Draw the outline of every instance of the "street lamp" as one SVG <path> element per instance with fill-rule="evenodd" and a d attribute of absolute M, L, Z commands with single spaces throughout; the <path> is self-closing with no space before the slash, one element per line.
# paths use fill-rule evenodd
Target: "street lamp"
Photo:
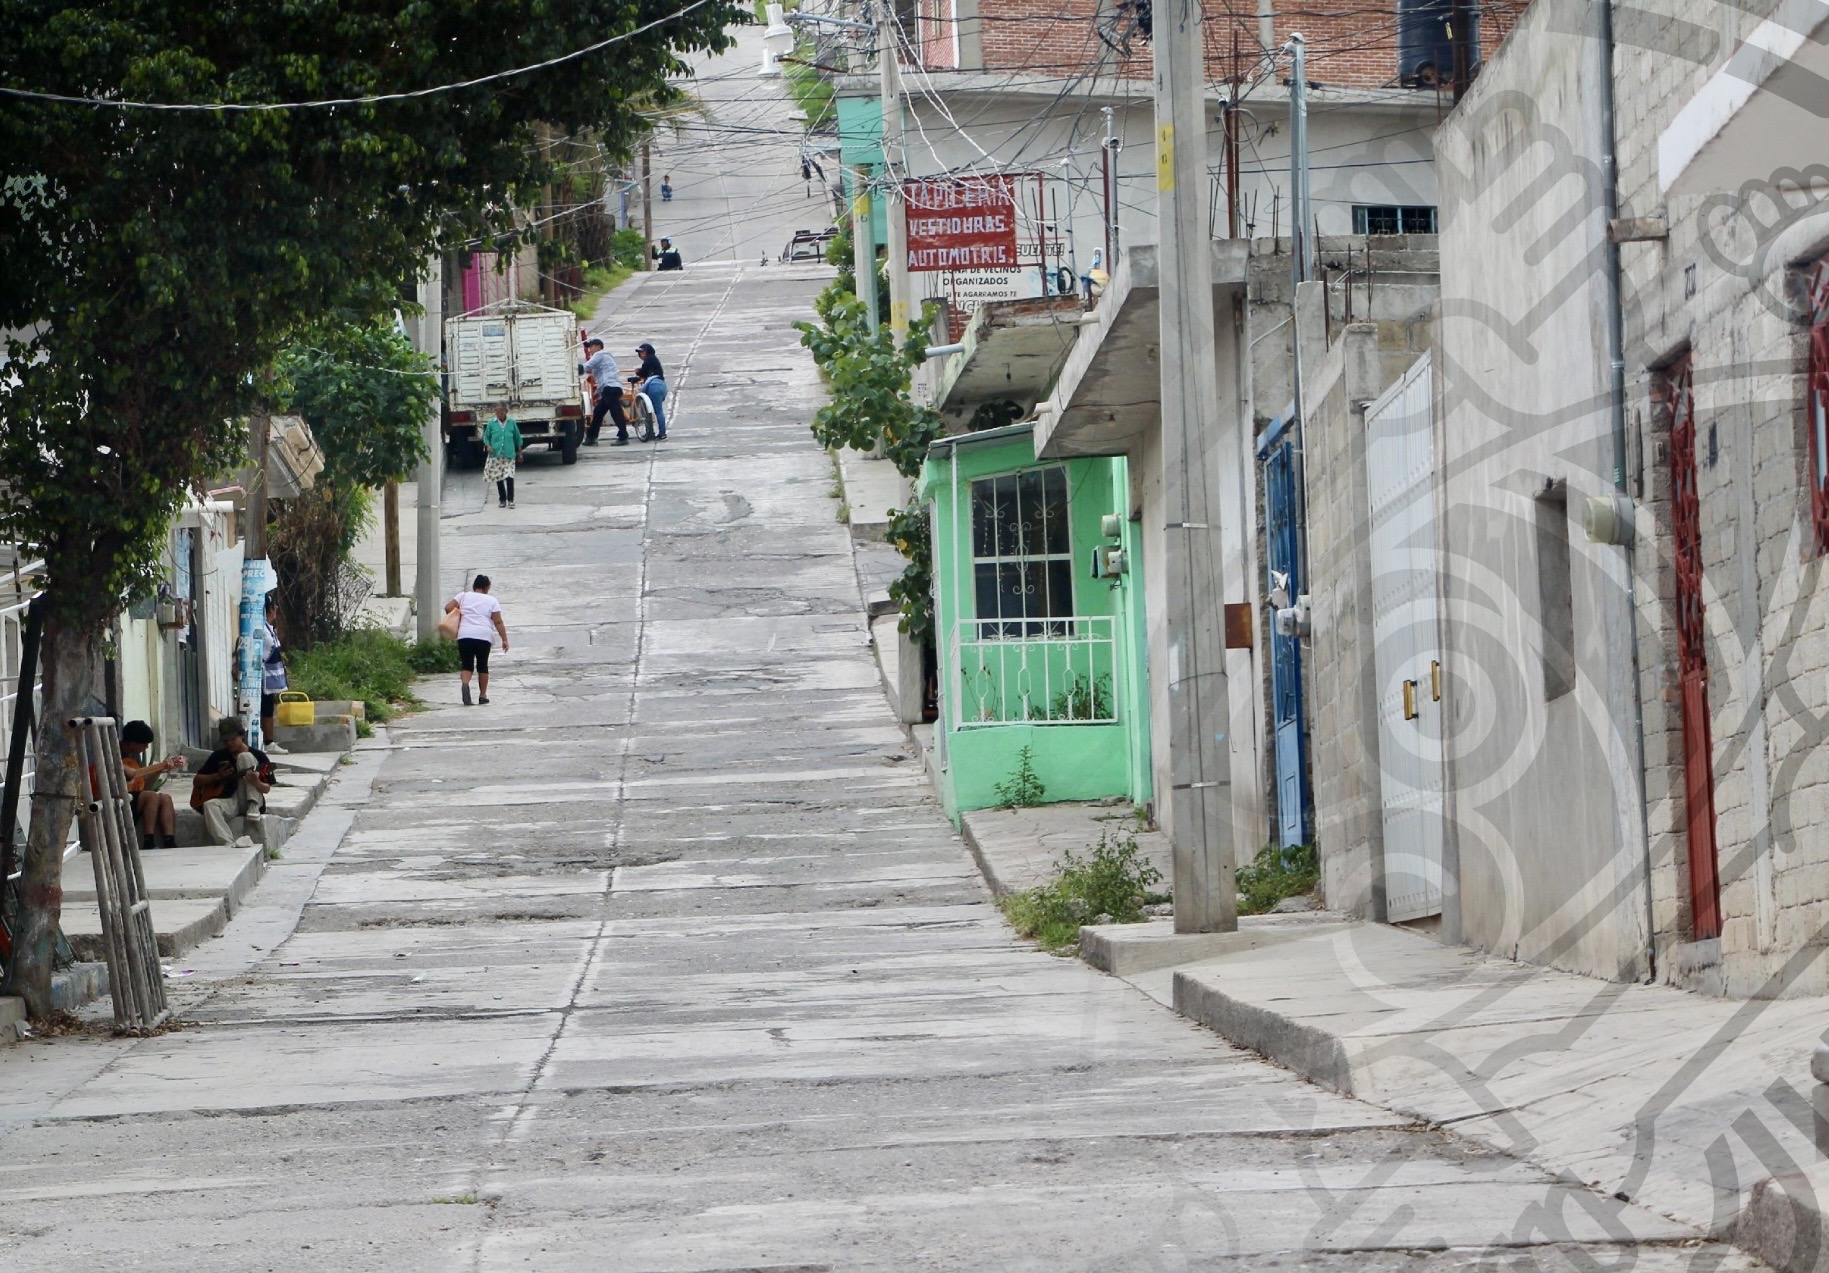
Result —
<path fill-rule="evenodd" d="M 785 17 L 784 5 L 780 3 L 770 3 L 766 5 L 767 25 L 763 37 L 765 55 L 764 68 L 773 65 L 773 59 L 792 51 L 795 41 L 795 36 Z"/>

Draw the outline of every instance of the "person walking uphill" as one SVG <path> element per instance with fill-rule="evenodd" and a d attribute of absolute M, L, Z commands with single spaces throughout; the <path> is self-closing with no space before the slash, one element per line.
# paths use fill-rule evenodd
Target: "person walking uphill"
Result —
<path fill-rule="evenodd" d="M 485 425 L 484 442 L 487 454 L 484 467 L 484 479 L 495 483 L 500 508 L 515 508 L 515 483 L 516 465 L 524 456 L 524 441 L 517 422 L 508 416 L 505 404 L 497 403 L 494 416 Z"/>
<path fill-rule="evenodd" d="M 467 706 L 472 705 L 471 686 L 472 673 L 476 674 L 479 692 L 478 703 L 488 705 L 489 659 L 494 637 L 499 634 L 504 654 L 509 651 L 509 642 L 499 602 L 489 594 L 491 582 L 488 576 L 480 574 L 474 578 L 472 590 L 460 593 L 445 605 L 446 615 L 456 612 L 459 618 L 457 637 L 461 663 L 460 679 L 462 703 Z"/>
<path fill-rule="evenodd" d="M 664 407 L 667 391 L 664 371 L 651 344 L 645 342 L 637 346 L 636 352 L 640 362 L 636 375 L 631 378 L 637 392 L 647 395 L 651 404 L 656 424 L 656 440 L 665 440 L 667 436 L 667 423 Z"/>

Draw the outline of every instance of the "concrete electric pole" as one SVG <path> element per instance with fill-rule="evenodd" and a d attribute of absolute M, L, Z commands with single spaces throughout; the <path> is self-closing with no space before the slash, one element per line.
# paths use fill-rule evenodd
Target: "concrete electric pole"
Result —
<path fill-rule="evenodd" d="M 909 321 L 910 289 L 908 266 L 906 205 L 901 185 L 905 170 L 902 137 L 901 96 L 896 22 L 892 6 L 885 0 L 878 0 L 878 50 L 882 121 L 881 147 L 884 160 L 884 190 L 887 231 L 887 263 L 890 292 L 889 322 L 898 346 L 906 339 Z"/>
<path fill-rule="evenodd" d="M 859 165 L 852 170 L 853 191 L 853 267 L 856 278 L 856 295 L 865 306 L 869 329 L 873 336 L 877 331 L 879 324 L 872 200 L 869 190 L 869 173 L 866 166 Z"/>
<path fill-rule="evenodd" d="M 1153 32 L 1158 195 L 1161 381 L 1161 471 L 1165 524 L 1166 613 L 1174 911 L 1176 932 L 1232 931 L 1237 925 L 1231 798 L 1230 718 L 1226 666 L 1218 449 L 1220 404 L 1216 377 L 1201 6 L 1198 0 L 1169 0 L 1155 8 Z"/>

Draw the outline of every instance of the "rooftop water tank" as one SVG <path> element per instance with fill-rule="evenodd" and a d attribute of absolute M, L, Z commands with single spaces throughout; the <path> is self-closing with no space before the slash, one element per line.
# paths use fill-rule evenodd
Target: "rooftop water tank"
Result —
<path fill-rule="evenodd" d="M 1446 86 L 1452 82 L 1454 69 L 1453 0 L 1398 0 L 1398 80 L 1405 86 L 1431 87 Z M 1477 0 L 1468 0 L 1462 5 L 1461 19 L 1468 24 L 1467 40 L 1470 57 L 1469 80 L 1480 62 Z"/>

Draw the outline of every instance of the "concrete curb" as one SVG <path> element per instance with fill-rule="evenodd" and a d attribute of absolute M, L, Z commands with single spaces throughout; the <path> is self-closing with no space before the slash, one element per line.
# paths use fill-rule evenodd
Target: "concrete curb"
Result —
<path fill-rule="evenodd" d="M 1332 1034 L 1294 1022 L 1287 1017 L 1232 998 L 1215 988 L 1177 971 L 1172 980 L 1174 1009 L 1180 1014 L 1203 1025 L 1237 1045 L 1249 1049 L 1345 1096 L 1355 1095 L 1350 1057 L 1340 1040 Z"/>
<path fill-rule="evenodd" d="M 984 881 L 995 899 L 1001 899 L 1013 891 L 998 878 L 969 822 L 962 818 L 958 825 L 959 834 L 970 852 Z M 931 784 L 938 790 L 937 776 L 929 764 L 928 773 Z"/>
<path fill-rule="evenodd" d="M 1799 1173 L 1770 1177 L 1756 1184 L 1728 1239 L 1784 1273 L 1829 1273 L 1829 1225 L 1825 1224 L 1823 1201 L 1829 1194 L 1829 1163 L 1819 1163 Z"/>

